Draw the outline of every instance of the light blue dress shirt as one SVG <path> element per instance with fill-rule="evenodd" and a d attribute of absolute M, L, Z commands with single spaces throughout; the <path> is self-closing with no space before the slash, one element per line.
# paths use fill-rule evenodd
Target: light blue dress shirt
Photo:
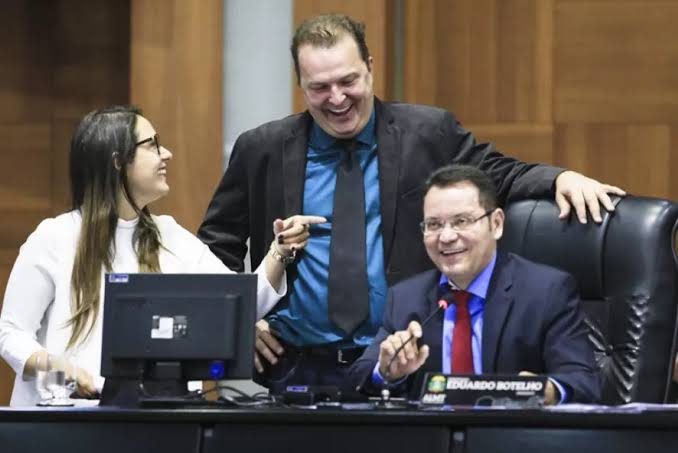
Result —
<path fill-rule="evenodd" d="M 466 290 L 471 296 L 468 303 L 472 330 L 472 350 L 474 374 L 482 374 L 482 338 L 483 318 L 485 303 L 490 282 L 496 263 L 496 252 L 490 262 L 483 270 L 471 283 Z M 456 320 L 456 305 L 452 302 L 445 312 L 443 326 L 442 361 L 444 374 L 451 374 L 451 360 L 453 348 L 453 333 Z M 439 284 L 443 294 L 459 289 L 445 274 L 441 274 Z"/>

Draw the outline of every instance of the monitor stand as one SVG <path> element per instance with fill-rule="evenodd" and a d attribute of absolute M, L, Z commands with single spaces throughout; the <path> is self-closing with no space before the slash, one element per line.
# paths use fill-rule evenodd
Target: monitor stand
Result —
<path fill-rule="evenodd" d="M 188 395 L 188 389 L 186 381 L 176 380 L 151 380 L 108 378 L 105 382 L 101 395 L 100 406 L 113 406 L 131 408 L 147 407 L 149 403 L 154 401 L 161 405 L 161 400 L 177 403 L 181 401 L 185 402 L 205 402 L 201 399 L 190 400 L 185 397 Z M 170 404 L 163 404 L 167 406 Z"/>

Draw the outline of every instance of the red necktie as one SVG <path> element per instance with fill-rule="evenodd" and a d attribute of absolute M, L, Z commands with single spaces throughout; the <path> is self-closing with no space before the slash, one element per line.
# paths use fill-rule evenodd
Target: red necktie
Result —
<path fill-rule="evenodd" d="M 474 374 L 471 340 L 471 322 L 468 304 L 470 293 L 463 291 L 453 291 L 453 295 L 456 307 L 456 317 L 453 334 L 453 340 L 452 363 L 451 372 L 455 374 Z"/>

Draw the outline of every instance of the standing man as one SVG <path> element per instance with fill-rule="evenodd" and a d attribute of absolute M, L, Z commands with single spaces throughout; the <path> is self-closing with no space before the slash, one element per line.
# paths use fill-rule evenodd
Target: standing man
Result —
<path fill-rule="evenodd" d="M 405 278 L 432 267 L 418 234 L 424 181 L 433 170 L 448 163 L 470 164 L 486 171 L 497 186 L 500 204 L 516 198 L 555 196 L 564 219 L 573 206 L 580 221 L 586 222 L 587 207 L 593 220 L 600 221 L 600 202 L 607 210 L 614 210 L 607 193 L 624 194 L 620 189 L 600 183 L 575 172 L 544 165 L 522 163 L 499 153 L 491 144 L 476 144 L 472 133 L 464 130 L 449 111 L 427 106 L 382 102 L 373 96 L 373 61 L 366 44 L 363 25 L 344 15 L 322 15 L 307 20 L 295 32 L 291 48 L 296 73 L 308 110 L 245 132 L 237 139 L 227 170 L 211 202 L 198 235 L 229 268 L 242 270 L 249 237 L 251 262 L 255 268 L 268 252 L 289 264 L 289 296 L 275 306 L 257 328 L 255 367 L 263 374 L 257 379 L 276 393 L 293 383 L 339 385 L 350 365 L 371 342 L 381 323 L 387 287 Z M 310 230 L 310 238 L 303 252 L 289 260 L 268 247 L 273 234 L 264 226 L 293 215 L 325 216 L 327 223 L 299 226 Z M 276 237 L 281 244 L 289 241 L 284 233 Z"/>
<path fill-rule="evenodd" d="M 425 249 L 437 269 L 426 271 L 393 286 L 389 291 L 383 324 L 374 341 L 362 357 L 354 363 L 344 384 L 376 395 L 387 384 L 395 394 L 408 392 L 412 395 L 421 389 L 413 376 L 417 370 L 461 374 L 544 374 L 548 376 L 545 394 L 545 404 L 565 402 L 593 403 L 600 399 L 600 381 L 594 362 L 593 347 L 588 338 L 588 328 L 579 307 L 579 300 L 574 277 L 557 269 L 531 262 L 516 255 L 497 253 L 497 242 L 503 234 L 504 213 L 498 206 L 494 183 L 476 167 L 452 165 L 436 170 L 427 183 L 423 206 L 424 216 L 421 227 Z M 420 322 L 437 309 L 436 301 L 447 296 L 453 301 L 444 313 L 438 313 L 423 327 Z"/>

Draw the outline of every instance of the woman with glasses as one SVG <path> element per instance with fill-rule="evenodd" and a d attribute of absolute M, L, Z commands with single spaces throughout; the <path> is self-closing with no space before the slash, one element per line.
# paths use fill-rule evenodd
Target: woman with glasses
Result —
<path fill-rule="evenodd" d="M 159 144 L 158 136 L 150 122 L 136 108 L 114 107 L 89 113 L 80 122 L 72 140 L 70 154 L 70 174 L 73 210 L 42 222 L 22 246 L 9 278 L 0 319 L 0 354 L 17 374 L 10 405 L 34 405 L 39 399 L 32 378 L 49 357 L 68 354 L 72 359 L 78 394 L 86 397 L 95 395 L 102 389 L 103 379 L 99 376 L 102 332 L 103 272 L 232 273 L 206 246 L 169 216 L 153 216 L 146 205 L 167 195 L 169 188 L 166 178 L 172 153 Z M 277 220 L 273 226 L 276 240 L 271 246 L 271 252 L 255 272 L 258 276 L 258 317 L 263 316 L 286 292 L 285 267 L 296 251 L 304 247 L 308 237 L 308 224 L 322 222 L 322 218 L 297 216 L 284 220 Z"/>

